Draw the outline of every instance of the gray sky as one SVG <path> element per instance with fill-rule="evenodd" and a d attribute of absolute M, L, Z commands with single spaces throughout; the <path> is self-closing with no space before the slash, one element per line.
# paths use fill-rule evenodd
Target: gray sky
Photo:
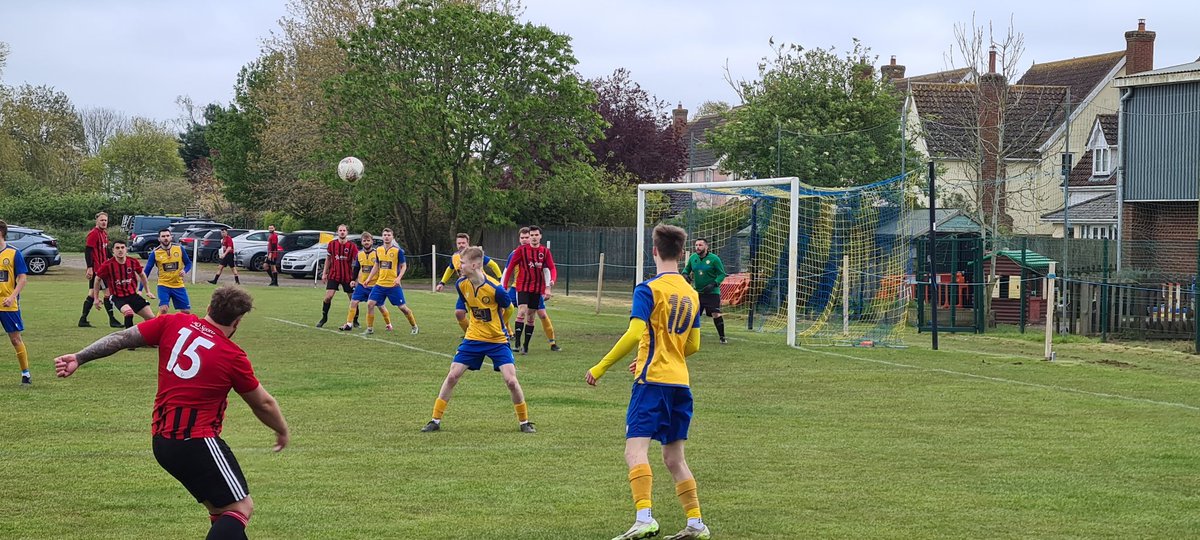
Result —
<path fill-rule="evenodd" d="M 1016 29 L 1025 35 L 1024 65 L 1125 49 L 1123 31 L 1134 29 L 1138 18 L 1147 18 L 1148 29 L 1156 32 L 1155 67 L 1192 62 L 1200 55 L 1200 10 L 1187 1 L 1075 3 L 1020 0 L 994 2 L 995 9 L 951 1 L 870 2 L 866 1 L 821 2 L 682 0 L 524 0 L 526 19 L 572 36 L 580 71 L 587 77 L 603 76 L 622 66 L 630 70 L 635 81 L 658 97 L 694 110 L 703 100 L 737 101 L 722 76 L 726 60 L 735 78 L 754 78 L 758 61 L 770 52 L 768 38 L 810 47 L 850 47 L 852 37 L 861 39 L 884 63 L 894 53 L 909 75 L 944 70 L 955 23 L 992 21 L 1001 35 L 1012 17 Z M 99 106 L 164 120 L 178 117 L 175 97 L 186 94 L 199 104 L 230 100 L 238 69 L 258 56 L 260 41 L 275 29 L 284 11 L 284 0 L 215 0 L 203 3 L 153 0 L 0 0 L 0 38 L 13 49 L 1 80 L 5 84 L 48 84 L 68 94 L 78 108 Z"/>

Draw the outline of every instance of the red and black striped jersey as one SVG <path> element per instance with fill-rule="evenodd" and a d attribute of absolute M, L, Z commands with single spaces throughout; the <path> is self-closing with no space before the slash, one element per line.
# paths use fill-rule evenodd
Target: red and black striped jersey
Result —
<path fill-rule="evenodd" d="M 92 268 L 97 268 L 106 261 L 111 258 L 111 254 L 109 250 L 109 240 L 106 230 L 95 227 L 87 234 L 85 245 L 85 256 L 87 267 Z"/>
<path fill-rule="evenodd" d="M 226 337 L 222 331 L 207 321 L 190 314 L 178 313 L 155 317 L 136 326 L 148 345 L 158 345 L 158 390 L 154 405 L 152 428 L 153 434 L 173 439 L 185 439 L 218 436 L 221 431 L 229 390 L 244 393 L 255 390 L 259 385 L 250 362 L 244 351 Z"/>
<path fill-rule="evenodd" d="M 557 281 L 557 272 L 549 248 L 543 246 L 519 245 L 509 260 L 506 272 L 510 277 L 519 268 L 519 274 L 516 278 L 515 288 L 520 292 L 544 294 L 548 284 L 545 282 L 543 269 L 550 269 L 551 281 Z"/>
<path fill-rule="evenodd" d="M 341 241 L 334 239 L 327 244 L 327 251 L 328 255 L 327 262 L 328 266 L 326 270 L 328 280 L 343 283 L 347 283 L 354 280 L 353 264 L 357 256 L 358 250 L 356 244 L 351 241 Z"/>
<path fill-rule="evenodd" d="M 137 276 L 142 270 L 141 264 L 131 257 L 126 257 L 124 263 L 120 262 L 115 258 L 109 259 L 97 268 L 96 275 L 102 279 L 107 286 L 111 295 L 123 297 L 137 294 L 138 282 Z"/>

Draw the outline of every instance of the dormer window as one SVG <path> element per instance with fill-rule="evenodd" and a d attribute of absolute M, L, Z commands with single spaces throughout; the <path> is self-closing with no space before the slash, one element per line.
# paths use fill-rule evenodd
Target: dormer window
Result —
<path fill-rule="evenodd" d="M 1106 147 L 1093 149 L 1093 168 L 1092 172 L 1093 176 L 1108 176 L 1111 172 L 1111 154 L 1110 149 Z"/>

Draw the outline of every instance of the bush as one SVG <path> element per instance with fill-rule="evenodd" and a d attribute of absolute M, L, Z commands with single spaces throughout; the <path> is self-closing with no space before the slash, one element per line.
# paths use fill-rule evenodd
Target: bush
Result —
<path fill-rule="evenodd" d="M 40 188 L 27 191 L 18 195 L 0 199 L 0 218 L 10 223 L 25 225 L 32 224 L 73 229 L 78 228 L 85 230 L 93 225 L 96 213 L 102 210 L 108 212 L 111 217 L 110 221 L 118 223 L 121 215 L 144 213 L 138 203 L 114 202 L 99 194 L 91 193 L 53 193 L 48 189 Z"/>
<path fill-rule="evenodd" d="M 302 219 L 280 211 L 265 211 L 259 219 L 259 227 L 264 229 L 271 225 L 275 225 L 277 230 L 287 232 L 305 229 L 307 224 Z"/>

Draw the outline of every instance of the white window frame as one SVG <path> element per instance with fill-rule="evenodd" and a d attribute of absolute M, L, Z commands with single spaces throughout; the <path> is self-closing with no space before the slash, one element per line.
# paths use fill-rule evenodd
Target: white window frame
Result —
<path fill-rule="evenodd" d="M 1109 147 L 1093 148 L 1093 155 L 1092 172 L 1093 176 L 1105 176 L 1111 174 L 1111 151 Z"/>

